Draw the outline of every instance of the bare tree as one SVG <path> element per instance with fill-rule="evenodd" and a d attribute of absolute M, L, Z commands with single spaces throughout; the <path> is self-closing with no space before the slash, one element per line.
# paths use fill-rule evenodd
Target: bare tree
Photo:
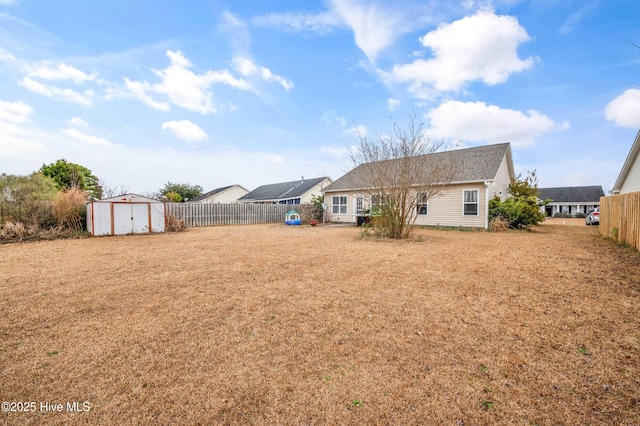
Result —
<path fill-rule="evenodd" d="M 130 191 L 126 186 L 122 185 L 118 187 L 107 185 L 105 181 L 101 179 L 98 183 L 102 190 L 102 196 L 105 198 L 109 198 L 124 194 Z"/>
<path fill-rule="evenodd" d="M 453 179 L 456 173 L 456 164 L 451 161 L 449 155 L 432 155 L 444 146 L 444 142 L 433 142 L 427 135 L 424 123 L 416 121 L 416 113 L 411 113 L 406 127 L 400 127 L 395 120 L 390 133 L 370 138 L 359 133 L 356 149 L 352 150 L 351 158 L 355 166 L 353 177 L 356 181 L 354 186 L 370 195 L 370 208 L 372 219 L 372 224 L 381 235 L 396 239 L 403 239 L 408 237 L 414 227 L 419 211 L 429 200 L 439 195 Z"/>

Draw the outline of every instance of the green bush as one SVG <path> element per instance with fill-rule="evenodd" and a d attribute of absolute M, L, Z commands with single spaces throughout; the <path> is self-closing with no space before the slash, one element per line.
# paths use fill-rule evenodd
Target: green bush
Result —
<path fill-rule="evenodd" d="M 40 173 L 34 173 L 28 176 L 7 175 L 3 173 L 0 177 L 0 223 L 8 222 L 21 223 L 28 227 L 50 227 L 55 225 L 55 219 L 53 215 L 51 205 L 56 196 L 57 191 L 55 183 L 52 179 Z"/>
<path fill-rule="evenodd" d="M 489 201 L 489 221 L 506 221 L 511 229 L 527 229 L 531 226 L 536 225 L 545 220 L 546 216 L 540 209 L 540 203 L 536 197 L 513 197 L 508 199 L 503 202 L 497 197 Z"/>
<path fill-rule="evenodd" d="M 518 229 L 528 229 L 531 225 L 536 225 L 545 220 L 546 214 L 541 211 L 541 207 L 549 203 L 552 200 L 547 200 L 543 201 L 539 199 L 540 193 L 537 187 L 538 180 L 537 179 L 536 170 L 528 172 L 528 177 L 523 178 L 520 174 L 516 178 L 509 186 L 509 192 L 512 196 L 503 202 L 497 196 L 489 202 L 489 218 L 490 222 L 506 222 L 509 228 Z"/>
<path fill-rule="evenodd" d="M 323 218 L 324 211 L 322 207 L 322 205 L 324 202 L 324 196 L 320 195 L 320 196 L 311 195 L 311 203 L 314 207 L 312 212 L 311 213 L 311 219 L 318 220 L 322 220 Z"/>

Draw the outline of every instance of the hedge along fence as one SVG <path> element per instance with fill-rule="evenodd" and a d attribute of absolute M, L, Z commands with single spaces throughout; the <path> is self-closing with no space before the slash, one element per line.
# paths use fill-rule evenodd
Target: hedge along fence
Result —
<path fill-rule="evenodd" d="M 295 210 L 300 213 L 302 222 L 308 222 L 315 216 L 315 206 L 311 204 L 249 204 L 245 203 L 225 204 L 187 203 L 166 203 L 168 214 L 184 221 L 186 227 L 196 227 L 226 225 L 240 225 L 274 223 L 284 223 L 286 213 L 291 210 Z"/>
<path fill-rule="evenodd" d="M 617 241 L 632 246 L 640 251 L 640 191 L 636 192 L 603 197 L 600 200 L 600 233 L 603 237 L 612 238 Z"/>

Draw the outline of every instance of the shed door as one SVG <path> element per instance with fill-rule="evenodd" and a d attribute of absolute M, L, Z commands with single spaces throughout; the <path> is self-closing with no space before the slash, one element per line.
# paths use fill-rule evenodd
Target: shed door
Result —
<path fill-rule="evenodd" d="M 113 203 L 113 231 L 114 235 L 125 235 L 135 233 L 149 233 L 149 205 L 146 203 Z"/>
<path fill-rule="evenodd" d="M 141 233 L 150 233 L 149 224 L 149 204 L 131 204 L 132 214 L 132 232 L 136 234 Z"/>

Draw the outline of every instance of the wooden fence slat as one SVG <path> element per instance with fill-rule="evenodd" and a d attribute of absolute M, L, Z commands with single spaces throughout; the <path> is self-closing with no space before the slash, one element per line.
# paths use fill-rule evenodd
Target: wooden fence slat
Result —
<path fill-rule="evenodd" d="M 603 237 L 616 239 L 617 241 L 631 246 L 640 251 L 640 192 L 634 192 L 603 197 L 600 200 L 600 233 Z"/>
<path fill-rule="evenodd" d="M 193 227 L 227 225 L 239 225 L 273 223 L 283 223 L 287 212 L 291 210 L 297 210 L 305 221 L 310 220 L 314 210 L 314 206 L 310 204 L 293 205 L 287 204 L 250 204 L 246 203 L 226 204 L 187 203 L 167 203 L 167 213 L 178 219 L 182 219 L 187 227 Z"/>

